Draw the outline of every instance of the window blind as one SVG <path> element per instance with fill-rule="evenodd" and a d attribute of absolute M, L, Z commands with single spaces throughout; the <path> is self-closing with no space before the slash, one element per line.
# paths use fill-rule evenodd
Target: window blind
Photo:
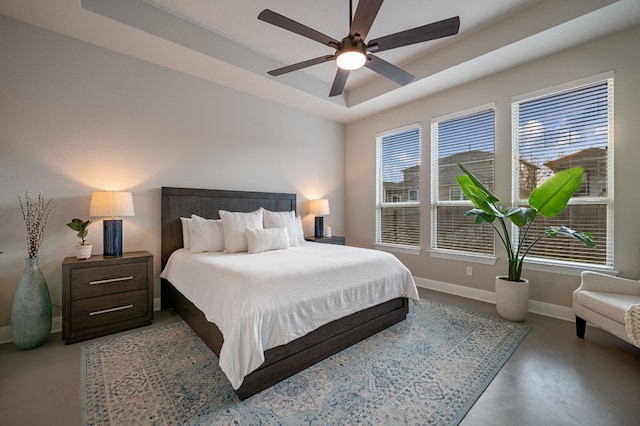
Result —
<path fill-rule="evenodd" d="M 494 238 L 492 226 L 477 226 L 472 219 L 463 215 L 474 206 L 464 197 L 455 177 L 462 174 L 456 163 L 461 163 L 492 190 L 494 186 L 494 165 L 495 115 L 493 106 L 484 106 L 476 110 L 464 112 L 448 117 L 433 120 L 431 125 L 432 155 L 431 180 L 432 184 L 432 204 L 431 248 L 486 254 L 494 254 Z"/>
<path fill-rule="evenodd" d="M 613 77 L 603 79 L 516 102 L 512 104 L 513 122 L 514 158 L 513 195 L 515 203 L 525 206 L 532 190 L 550 176 L 560 171 L 580 165 L 585 171 L 581 185 L 570 202 L 568 208 L 557 217 L 549 220 L 541 217 L 536 221 L 524 240 L 530 241 L 547 227 L 565 225 L 573 229 L 592 233 L 596 248 L 589 248 L 570 238 L 563 237 L 547 238 L 537 245 L 529 254 L 533 259 L 571 262 L 613 267 Z M 514 232 L 514 238 L 523 237 Z"/>
<path fill-rule="evenodd" d="M 420 242 L 420 185 L 419 187 L 421 154 L 420 143 L 420 128 L 417 124 L 404 128 L 394 130 L 377 136 L 377 226 L 376 239 L 377 243 L 407 246 L 419 246 Z"/>

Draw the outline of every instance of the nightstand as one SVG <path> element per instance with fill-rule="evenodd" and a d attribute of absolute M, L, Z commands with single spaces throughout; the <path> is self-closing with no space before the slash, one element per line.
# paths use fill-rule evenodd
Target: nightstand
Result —
<path fill-rule="evenodd" d="M 318 238 L 313 237 L 315 236 L 311 236 L 309 237 L 305 237 L 305 240 L 308 241 L 320 243 L 332 244 L 339 245 L 345 245 L 345 237 L 341 236 L 337 236 Z"/>
<path fill-rule="evenodd" d="M 74 257 L 65 258 L 62 265 L 62 300 L 63 322 L 62 339 L 68 344 L 141 326 L 151 324 L 153 317 L 153 257 L 148 251 L 127 252 L 118 257 L 105 257 L 101 255 L 95 255 L 86 260 L 78 260 Z"/>

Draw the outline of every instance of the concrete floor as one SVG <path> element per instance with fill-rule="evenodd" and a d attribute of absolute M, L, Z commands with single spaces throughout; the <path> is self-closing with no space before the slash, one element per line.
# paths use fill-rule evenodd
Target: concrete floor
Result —
<path fill-rule="evenodd" d="M 640 349 L 595 328 L 588 326 L 585 340 L 576 338 L 573 323 L 532 314 L 524 321 L 534 327 L 504 367 L 471 409 L 460 425 L 467 426 L 482 425 L 639 425 L 640 389 Z M 29 351 L 20 351 L 11 343 L 0 345 L 0 424 L 8 426 L 17 425 L 77 425 L 79 415 L 80 347 L 92 341 L 65 346 L 59 333 L 51 335 L 41 348 Z M 421 289 L 421 297 L 496 316 L 494 305 Z M 172 311 L 156 312 L 153 328 L 179 319 Z"/>

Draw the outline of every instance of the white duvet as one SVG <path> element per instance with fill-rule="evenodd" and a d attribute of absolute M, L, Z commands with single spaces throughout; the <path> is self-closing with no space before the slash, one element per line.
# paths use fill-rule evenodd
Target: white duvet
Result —
<path fill-rule="evenodd" d="M 238 389 L 246 376 L 264 363 L 264 351 L 294 340 L 327 323 L 377 304 L 399 297 L 418 299 L 418 293 L 411 273 L 395 256 L 381 251 L 318 243 L 307 243 L 298 247 L 255 254 L 192 253 L 187 249 L 179 249 L 172 254 L 161 276 L 169 281 L 205 314 L 208 321 L 215 323 L 223 334 L 224 340 L 218 362 L 234 389 Z"/>

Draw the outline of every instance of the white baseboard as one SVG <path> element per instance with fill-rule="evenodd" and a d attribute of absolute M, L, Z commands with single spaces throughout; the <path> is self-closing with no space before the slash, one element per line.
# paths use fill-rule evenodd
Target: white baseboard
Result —
<path fill-rule="evenodd" d="M 11 326 L 5 326 L 0 328 L 0 344 L 7 343 L 11 342 Z M 62 332 L 62 316 L 52 317 L 52 328 L 51 333 Z M 161 298 L 154 298 L 153 303 L 153 307 L 154 311 L 159 311 L 161 308 Z"/>
<path fill-rule="evenodd" d="M 495 304 L 495 293 L 490 291 L 482 290 L 459 285 L 418 277 L 414 277 L 417 286 L 423 288 L 489 303 Z M 576 319 L 572 308 L 564 306 L 533 300 L 529 300 L 529 312 L 572 322 Z"/>

